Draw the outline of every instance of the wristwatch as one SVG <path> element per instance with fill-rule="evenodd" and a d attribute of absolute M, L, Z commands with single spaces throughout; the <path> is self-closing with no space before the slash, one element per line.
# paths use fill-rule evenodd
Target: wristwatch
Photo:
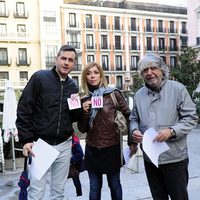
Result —
<path fill-rule="evenodd" d="M 175 138 L 176 136 L 176 134 L 173 128 L 170 128 L 171 137 L 169 138 Z"/>

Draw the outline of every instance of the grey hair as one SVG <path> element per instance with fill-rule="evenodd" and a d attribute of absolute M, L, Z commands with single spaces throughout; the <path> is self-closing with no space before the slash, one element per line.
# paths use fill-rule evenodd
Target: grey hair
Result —
<path fill-rule="evenodd" d="M 169 77 L 169 70 L 168 66 L 164 63 L 163 59 L 158 55 L 153 53 L 150 53 L 146 54 L 143 58 L 142 57 L 138 63 L 138 72 L 141 77 L 142 77 L 142 72 L 143 74 L 144 69 L 152 67 L 155 67 L 160 68 L 163 73 L 163 78 L 166 79 Z"/>

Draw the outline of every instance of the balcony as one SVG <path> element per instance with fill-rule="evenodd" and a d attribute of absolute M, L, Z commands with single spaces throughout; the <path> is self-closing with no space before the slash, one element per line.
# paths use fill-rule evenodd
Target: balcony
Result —
<path fill-rule="evenodd" d="M 28 12 L 24 12 L 20 13 L 15 11 L 14 13 L 14 17 L 17 18 L 28 18 L 29 17 L 29 13 Z"/>
<path fill-rule="evenodd" d="M 3 65 L 6 66 L 10 66 L 12 64 L 12 60 L 13 59 L 10 58 L 6 59 L 0 60 L 0 65 L 3 66 Z"/>
<path fill-rule="evenodd" d="M 16 61 L 16 65 L 19 66 L 27 66 L 31 65 L 31 58 L 25 59 L 21 59 L 17 58 Z"/>
<path fill-rule="evenodd" d="M 9 11 L 5 10 L 3 11 L 2 9 L 0 12 L 0 17 L 9 17 Z"/>
<path fill-rule="evenodd" d="M 75 71 L 81 71 L 82 69 L 82 64 L 76 64 L 74 68 L 72 69 Z"/>
<path fill-rule="evenodd" d="M 67 44 L 75 48 L 76 49 L 80 49 L 80 42 L 67 42 Z"/>

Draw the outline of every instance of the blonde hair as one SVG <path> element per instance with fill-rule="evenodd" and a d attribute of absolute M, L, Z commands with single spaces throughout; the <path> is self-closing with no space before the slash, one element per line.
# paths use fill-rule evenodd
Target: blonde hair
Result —
<path fill-rule="evenodd" d="M 103 69 L 102 68 L 98 63 L 94 62 L 89 62 L 83 69 L 81 78 L 82 88 L 83 92 L 86 94 L 88 94 L 89 90 L 87 80 L 87 74 L 90 69 L 95 66 L 98 68 L 100 75 L 100 82 L 99 86 L 102 87 L 102 86 L 105 87 L 107 86 L 107 84 Z"/>

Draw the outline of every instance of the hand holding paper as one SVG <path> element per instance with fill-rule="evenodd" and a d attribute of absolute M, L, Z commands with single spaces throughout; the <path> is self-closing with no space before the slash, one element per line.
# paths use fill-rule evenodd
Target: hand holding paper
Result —
<path fill-rule="evenodd" d="M 158 159 L 160 154 L 168 150 L 169 148 L 169 146 L 165 143 L 167 142 L 153 142 L 154 139 L 158 133 L 156 132 L 154 128 L 149 128 L 149 129 L 145 131 L 143 138 L 143 149 L 152 162 L 152 163 L 158 167 Z"/>
<path fill-rule="evenodd" d="M 32 157 L 32 162 L 30 168 L 30 172 L 32 176 L 38 180 L 40 180 L 58 156 L 60 154 L 57 150 L 41 139 L 38 139 L 35 143 L 32 149 L 35 155 L 35 157 Z"/>

